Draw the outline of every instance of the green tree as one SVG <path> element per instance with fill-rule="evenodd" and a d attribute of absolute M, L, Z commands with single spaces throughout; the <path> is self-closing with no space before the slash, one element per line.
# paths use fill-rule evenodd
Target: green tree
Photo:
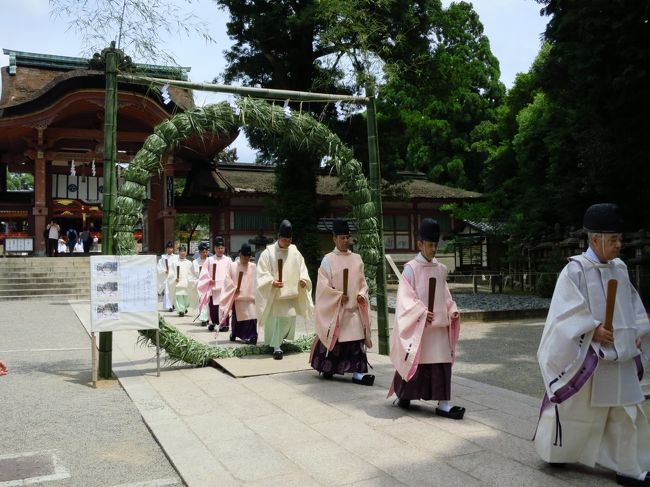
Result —
<path fill-rule="evenodd" d="M 34 178 L 32 174 L 26 173 L 17 173 L 7 172 L 7 191 L 34 190 Z"/>
<path fill-rule="evenodd" d="M 343 75 L 336 65 L 329 65 L 324 59 L 337 51 L 328 43 L 319 38 L 325 27 L 318 13 L 319 3 L 312 0 L 302 0 L 287 2 L 217 0 L 217 4 L 228 10 L 230 17 L 227 27 L 229 36 L 236 42 L 226 54 L 227 67 L 223 75 L 225 82 L 240 82 L 246 85 L 257 85 L 268 88 L 304 91 L 335 92 L 346 91 L 341 81 Z M 248 130 L 247 135 L 252 146 L 260 150 L 262 162 L 276 164 L 276 196 L 273 210 L 278 224 L 281 219 L 288 218 L 294 225 L 294 240 L 299 245 L 313 276 L 320 256 L 316 231 L 319 209 L 316 192 L 317 172 L 321 160 L 307 148 L 299 151 L 292 149 L 283 141 L 258 130 Z M 319 117 L 333 114 L 332 106 L 324 113 L 322 104 L 290 104 L 291 109 L 307 111 Z M 281 124 L 283 119 L 275 122 Z"/>
<path fill-rule="evenodd" d="M 480 20 L 470 3 L 453 3 L 446 9 L 442 9 L 439 2 L 426 2 L 426 16 L 417 16 L 423 10 L 412 7 L 419 22 L 410 21 L 413 26 L 407 35 L 395 37 L 395 50 L 384 49 L 386 65 L 386 84 L 380 88 L 380 124 L 382 159 L 386 165 L 396 170 L 403 169 L 424 171 L 432 180 L 473 189 L 481 189 L 481 176 L 485 161 L 496 142 L 495 127 L 496 114 L 505 92 L 504 86 L 500 83 L 498 61 L 492 54 Z"/>
<path fill-rule="evenodd" d="M 646 187 L 650 176 L 648 160 L 650 145 L 648 116 L 650 105 L 647 88 L 650 84 L 650 22 L 650 1 L 625 2 L 621 0 L 577 0 L 570 2 L 559 0 L 538 0 L 544 7 L 542 12 L 551 16 L 544 36 L 551 47 L 548 60 L 541 74 L 540 84 L 546 95 L 549 105 L 549 130 L 544 142 L 548 151 L 548 172 L 553 184 L 554 201 L 562 201 L 559 223 L 578 223 L 586 206 L 597 201 L 612 201 L 621 205 L 630 229 L 645 226 L 650 219 L 650 197 Z M 562 200 L 562 196 L 569 196 L 570 200 Z"/>
<path fill-rule="evenodd" d="M 187 245 L 189 253 L 190 248 L 190 244 L 195 235 L 201 233 L 201 235 L 197 235 L 197 238 L 201 238 L 203 234 L 209 232 L 210 216 L 205 213 L 177 213 L 175 220 L 175 235 L 177 235 L 181 241 Z"/>

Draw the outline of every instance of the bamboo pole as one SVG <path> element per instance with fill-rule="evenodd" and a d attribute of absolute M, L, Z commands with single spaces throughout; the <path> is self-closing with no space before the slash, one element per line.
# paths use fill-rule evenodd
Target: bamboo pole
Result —
<path fill-rule="evenodd" d="M 131 74 L 120 74 L 118 77 L 119 81 L 128 83 L 139 84 L 150 84 L 163 85 L 165 84 L 186 89 L 235 94 L 268 99 L 280 99 L 284 100 L 289 99 L 293 101 L 317 101 L 326 102 L 345 101 L 365 104 L 369 102 L 369 98 L 360 96 L 342 95 L 285 90 L 235 86 L 207 83 L 200 83 L 177 80 L 156 78 Z"/>
<path fill-rule="evenodd" d="M 370 97 L 367 103 L 367 119 L 370 183 L 376 210 L 377 229 L 380 249 L 380 257 L 377 267 L 376 283 L 377 289 L 378 350 L 381 355 L 389 355 L 388 315 L 387 300 L 386 278 L 384 258 L 385 252 L 383 234 L 383 216 L 381 192 L 381 172 L 380 172 L 375 103 L 374 97 Z"/>
<path fill-rule="evenodd" d="M 119 51 L 115 47 L 114 41 L 109 49 L 104 50 L 106 83 L 104 121 L 104 149 L 103 190 L 102 255 L 113 255 L 113 239 L 114 231 L 113 227 L 114 203 L 116 192 L 115 162 L 117 149 L 116 144 L 117 120 L 117 76 Z M 112 377 L 112 332 L 99 332 L 99 378 L 108 379 Z"/>

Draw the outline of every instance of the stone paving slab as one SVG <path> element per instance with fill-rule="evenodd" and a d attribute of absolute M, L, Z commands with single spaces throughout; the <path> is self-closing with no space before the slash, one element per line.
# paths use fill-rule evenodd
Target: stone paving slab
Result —
<path fill-rule="evenodd" d="M 238 378 L 291 372 L 310 369 L 311 367 L 308 361 L 309 354 L 305 353 L 292 353 L 284 354 L 283 360 L 274 360 L 272 356 L 268 355 L 251 355 L 242 357 L 238 357 L 219 359 L 214 360 L 217 366 L 224 368 L 230 374 Z"/>

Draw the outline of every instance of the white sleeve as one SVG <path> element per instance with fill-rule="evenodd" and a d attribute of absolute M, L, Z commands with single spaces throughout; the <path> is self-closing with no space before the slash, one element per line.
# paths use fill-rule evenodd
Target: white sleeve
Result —
<path fill-rule="evenodd" d="M 410 265 L 406 264 L 405 263 L 403 270 L 402 275 L 409 283 L 412 287 L 414 290 L 415 288 L 415 279 L 413 270 Z"/>
<path fill-rule="evenodd" d="M 332 280 L 332 276 L 331 267 L 327 258 L 327 256 L 324 256 L 321 262 L 320 266 L 326 273 L 331 281 Z"/>

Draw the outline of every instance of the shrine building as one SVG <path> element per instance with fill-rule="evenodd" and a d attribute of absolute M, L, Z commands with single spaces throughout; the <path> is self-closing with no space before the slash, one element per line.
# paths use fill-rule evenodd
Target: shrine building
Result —
<path fill-rule="evenodd" d="M 9 65 L 1 68 L 2 91 L 0 98 L 0 221 L 5 223 L 0 236 L 33 237 L 34 255 L 43 255 L 45 248 L 44 231 L 49 220 L 57 220 L 63 233 L 69 228 L 88 229 L 101 239 L 105 85 L 105 76 L 99 55 L 89 59 L 22 52 L 4 49 L 10 60 Z M 210 215 L 210 236 L 224 235 L 228 252 L 235 253 L 244 241 L 253 240 L 261 233 L 274 237 L 277 225 L 266 213 L 274 192 L 274 173 L 272 168 L 251 164 L 216 164 L 215 157 L 239 135 L 236 131 L 227 137 L 211 136 L 187 140 L 165 156 L 159 173 L 152 175 L 148 189 L 148 199 L 141 224 L 134 231 L 143 252 L 161 253 L 166 241 L 175 239 L 175 219 L 177 214 L 201 213 Z M 407 174 L 402 194 L 384 195 L 384 243 L 388 253 L 411 258 L 416 249 L 416 237 L 420 219 L 431 216 L 440 221 L 443 236 L 452 234 L 458 222 L 439 208 L 446 203 L 459 203 L 481 199 L 482 195 L 429 182 L 420 174 Z M 148 86 L 121 82 L 118 86 L 117 141 L 118 181 L 120 166 L 126 167 L 156 125 L 174 114 L 193 107 L 193 92 L 170 86 L 171 103 L 165 104 L 159 91 Z M 334 174 L 322 173 L 318 181 L 318 195 L 327 211 L 319 223 L 325 248 L 330 245 L 328 220 L 349 214 L 349 206 Z M 133 65 L 137 72 L 151 77 L 186 80 L 190 67 L 177 68 L 149 65 Z M 8 191 L 6 172 L 33 174 L 34 190 Z"/>

